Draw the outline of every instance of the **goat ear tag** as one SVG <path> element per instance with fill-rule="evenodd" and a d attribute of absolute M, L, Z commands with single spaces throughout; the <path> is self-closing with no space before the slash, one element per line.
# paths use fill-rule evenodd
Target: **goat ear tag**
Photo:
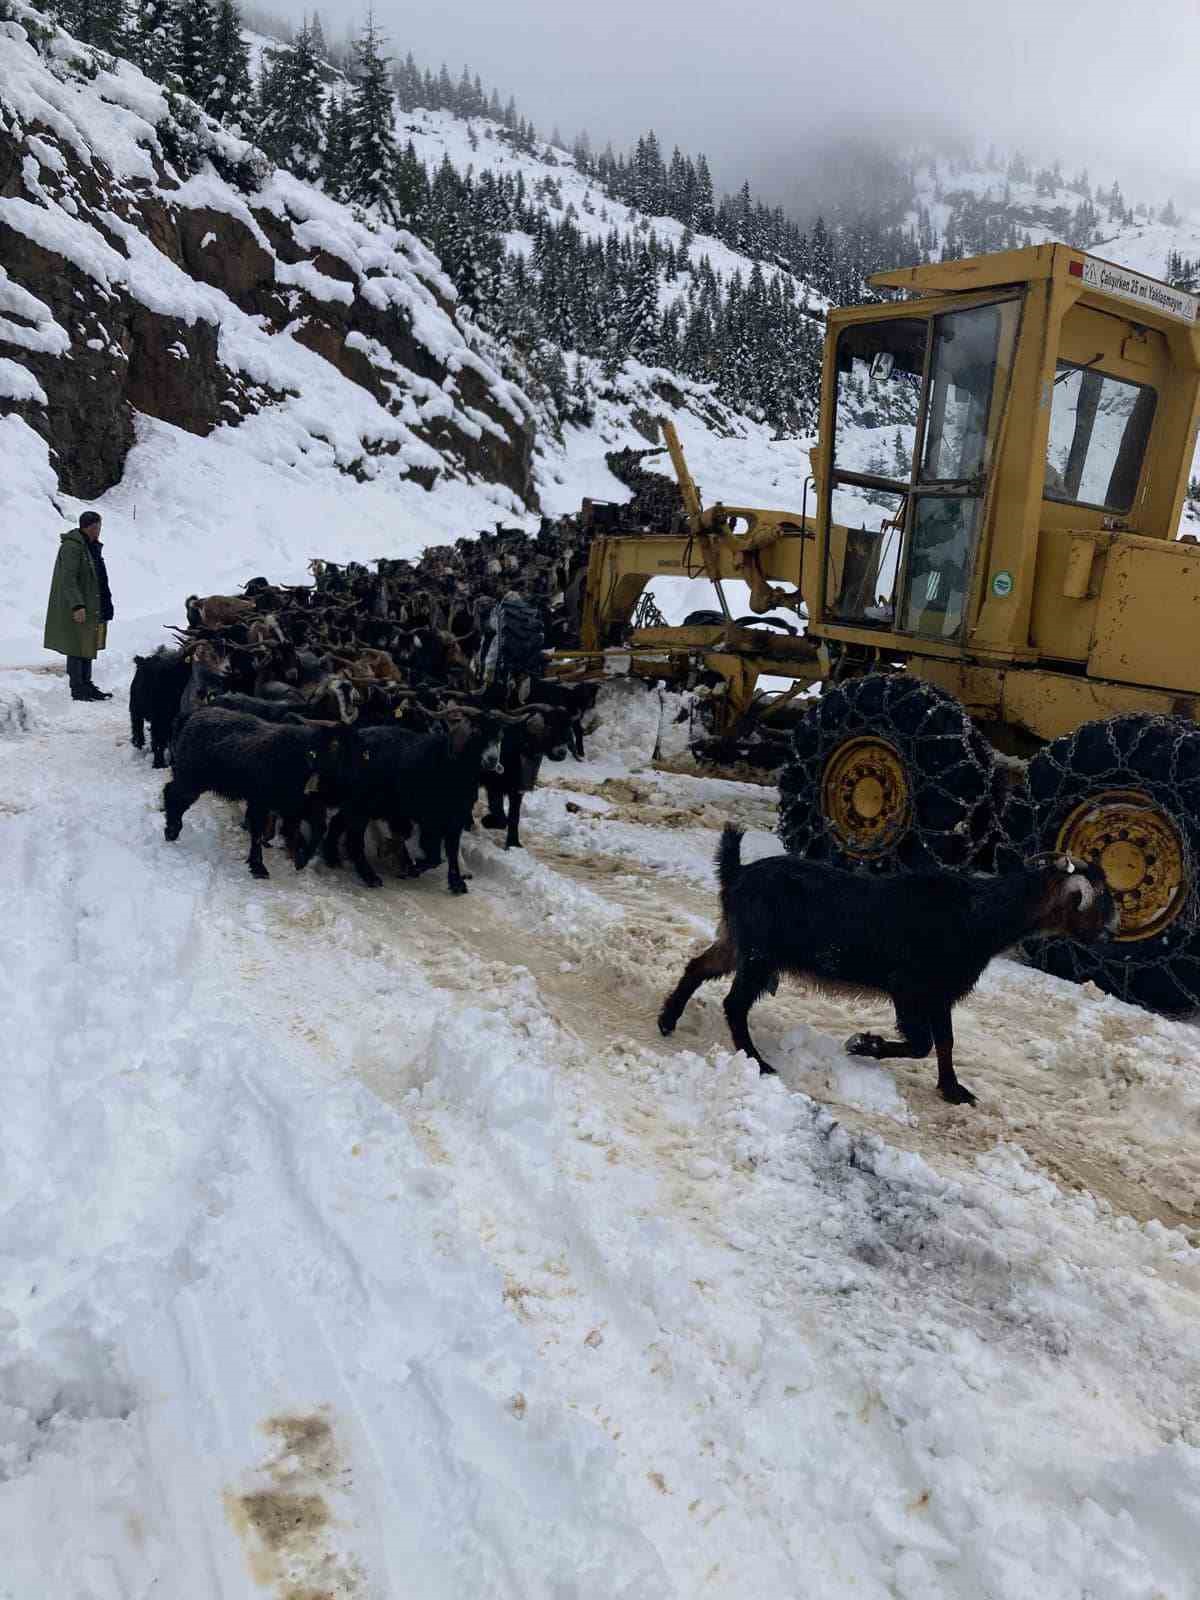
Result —
<path fill-rule="evenodd" d="M 318 789 L 320 780 L 316 775 L 312 775 L 307 781 L 304 787 L 304 793 L 307 794 L 315 793 Z"/>

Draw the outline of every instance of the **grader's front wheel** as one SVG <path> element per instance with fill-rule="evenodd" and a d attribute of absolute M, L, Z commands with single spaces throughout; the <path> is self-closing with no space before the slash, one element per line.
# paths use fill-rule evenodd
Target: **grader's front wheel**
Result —
<path fill-rule="evenodd" d="M 1168 1013 L 1187 1013 L 1200 1006 L 1200 727 L 1180 719 L 1146 715 L 1130 715 L 1085 725 L 1047 746 L 1030 761 L 1027 792 L 1015 800 L 1008 826 L 1010 848 L 1018 855 L 1056 849 L 1102 865 L 1121 912 L 1120 930 L 1109 944 L 1085 946 L 1062 940 L 1028 942 L 1025 956 L 1042 970 L 1097 986 L 1130 1002 Z"/>
<path fill-rule="evenodd" d="M 871 867 L 884 871 L 981 864 L 991 848 L 1003 786 L 990 748 L 955 697 L 918 679 L 900 673 L 869 675 L 829 688 L 794 729 L 791 758 L 780 774 L 780 834 L 788 852 L 845 866 Z"/>

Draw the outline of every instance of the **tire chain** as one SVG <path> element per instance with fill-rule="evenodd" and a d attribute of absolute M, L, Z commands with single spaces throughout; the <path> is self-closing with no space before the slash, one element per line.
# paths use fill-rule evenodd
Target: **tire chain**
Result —
<path fill-rule="evenodd" d="M 793 733 L 792 759 L 780 774 L 780 815 L 778 831 L 789 853 L 848 866 L 887 871 L 985 865 L 994 846 L 1004 785 L 990 747 L 955 696 L 921 680 L 902 674 L 875 674 L 829 689 Z M 820 807 L 824 769 L 831 754 L 845 739 L 870 734 L 886 739 L 901 754 L 910 785 L 913 821 L 893 853 L 865 862 L 845 852 Z"/>
<path fill-rule="evenodd" d="M 998 855 L 1005 864 L 1054 847 L 1056 835 L 1071 811 L 1091 794 L 1105 789 L 1142 791 L 1170 816 L 1181 837 L 1190 904 L 1175 922 L 1153 938 L 1115 945 L 1085 946 L 1065 940 L 1029 941 L 1021 948 L 1034 966 L 1078 982 L 1091 981 L 1121 999 L 1167 1012 L 1186 1012 L 1200 1007 L 1200 880 L 1200 728 L 1184 718 L 1133 714 L 1085 724 L 1040 750 L 1029 765 L 1026 785 L 1013 791 L 1002 819 L 1005 838 Z"/>

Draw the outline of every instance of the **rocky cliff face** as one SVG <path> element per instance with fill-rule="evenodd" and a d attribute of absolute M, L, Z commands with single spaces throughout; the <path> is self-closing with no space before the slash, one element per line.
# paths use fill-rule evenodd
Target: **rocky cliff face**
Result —
<path fill-rule="evenodd" d="M 532 506 L 533 409 L 455 312 L 454 290 L 432 255 L 406 231 L 372 225 L 285 173 L 268 171 L 252 149 L 166 95 L 133 67 L 81 47 L 17 0 L 7 0 L 0 19 L 0 414 L 17 413 L 48 442 L 63 492 L 87 499 L 119 480 L 139 412 L 202 435 L 269 408 L 278 413 L 278 437 L 295 453 L 327 452 L 338 469 L 360 478 L 412 478 L 430 487 L 445 475 L 500 484 Z"/>

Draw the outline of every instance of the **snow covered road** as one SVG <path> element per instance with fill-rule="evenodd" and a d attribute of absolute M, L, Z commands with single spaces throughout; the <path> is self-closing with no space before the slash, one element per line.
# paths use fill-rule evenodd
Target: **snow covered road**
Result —
<path fill-rule="evenodd" d="M 471 896 L 450 898 L 440 874 L 373 894 L 322 867 L 299 876 L 276 854 L 270 884 L 251 881 L 232 809 L 203 800 L 172 847 L 161 836 L 158 775 L 129 749 L 122 709 L 71 705 L 54 674 L 0 673 L 0 695 L 22 695 L 32 726 L 0 743 L 0 1010 L 7 1042 L 0 1191 L 0 1600 L 473 1597 L 854 1596 L 1188 1600 L 1200 1591 L 1200 1389 L 1194 1348 L 1200 1259 L 1182 1228 L 1200 1222 L 1196 1033 L 1001 962 L 960 1015 L 962 1073 L 981 1097 L 977 1114 L 940 1106 L 928 1064 L 862 1067 L 839 1054 L 853 1014 L 841 1002 L 793 993 L 763 1004 L 761 1027 L 785 1069 L 772 1084 L 727 1050 L 715 993 L 666 1045 L 653 1030 L 653 1002 L 712 920 L 707 861 L 722 815 L 746 819 L 757 849 L 772 849 L 770 791 L 641 771 L 650 705 L 616 707 L 587 767 L 558 767 L 530 806 L 526 853 L 470 841 Z"/>

